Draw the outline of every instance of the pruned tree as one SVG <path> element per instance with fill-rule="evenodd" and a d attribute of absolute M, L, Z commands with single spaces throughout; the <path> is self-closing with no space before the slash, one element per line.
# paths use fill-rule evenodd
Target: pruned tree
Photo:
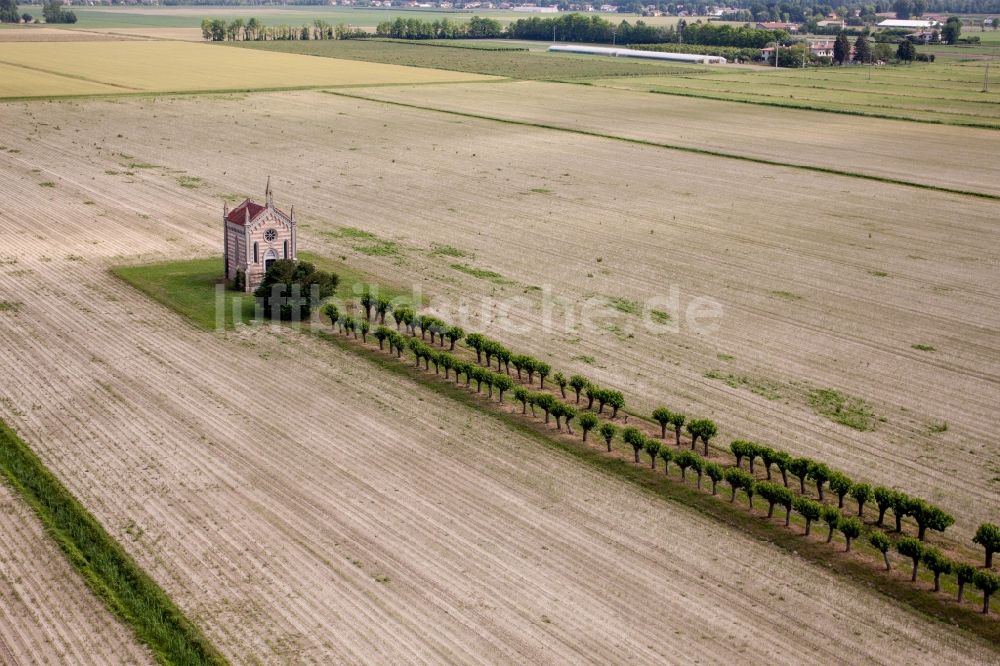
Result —
<path fill-rule="evenodd" d="M 773 463 L 778 469 L 782 477 L 783 486 L 788 487 L 788 480 L 787 476 L 788 468 L 792 460 L 791 456 L 787 453 L 782 451 L 776 451 L 773 459 Z"/>
<path fill-rule="evenodd" d="M 843 509 L 845 496 L 849 493 L 853 485 L 849 477 L 840 472 L 834 471 L 829 476 L 828 483 L 830 490 L 834 492 L 838 498 L 838 508 Z"/>
<path fill-rule="evenodd" d="M 937 548 L 931 547 L 925 547 L 924 551 L 921 558 L 924 564 L 934 575 L 934 592 L 940 592 L 940 576 L 943 574 L 947 575 L 951 573 L 953 566 L 952 562 L 941 553 Z"/>
<path fill-rule="evenodd" d="M 904 557 L 909 557 L 912 561 L 912 569 L 911 582 L 915 582 L 917 579 L 918 566 L 925 549 L 924 544 L 917 539 L 912 537 L 902 537 L 896 544 L 897 551 Z"/>
<path fill-rule="evenodd" d="M 782 485 L 775 483 L 766 481 L 757 483 L 758 493 L 769 503 L 768 518 L 772 518 L 774 506 L 779 505 L 785 509 L 785 526 L 790 526 L 790 515 L 793 505 L 794 497 L 791 491 Z"/>
<path fill-rule="evenodd" d="M 861 534 L 862 524 L 858 517 L 845 517 L 841 519 L 838 526 L 840 531 L 844 535 L 846 543 L 845 552 L 850 552 L 852 540 L 857 538 Z"/>
<path fill-rule="evenodd" d="M 370 330 L 370 323 L 368 319 L 366 319 L 359 322 L 357 327 L 362 337 L 363 344 L 367 342 L 367 335 Z"/>
<path fill-rule="evenodd" d="M 830 477 L 832 472 L 829 467 L 823 463 L 811 462 L 807 474 L 809 479 L 815 482 L 817 490 L 818 497 L 820 501 L 824 501 L 824 485 Z"/>
<path fill-rule="evenodd" d="M 713 462 L 705 462 L 705 472 L 712 482 L 712 496 L 717 494 L 717 483 L 724 478 L 724 471 L 721 465 Z M 663 452 L 661 450 L 661 458 Z M 668 451 L 670 449 L 663 449 Z"/>
<path fill-rule="evenodd" d="M 624 396 L 620 391 L 614 390 L 609 390 L 606 395 L 607 403 L 612 409 L 611 419 L 616 418 L 618 411 L 624 407 L 625 403 Z"/>
<path fill-rule="evenodd" d="M 568 433 L 573 434 L 572 427 L 572 420 L 577 414 L 577 409 L 574 407 L 564 403 L 560 403 L 561 405 L 562 413 L 565 420 L 566 428 Z"/>
<path fill-rule="evenodd" d="M 956 579 L 958 589 L 957 594 L 957 602 L 962 604 L 965 585 L 973 580 L 976 570 L 974 566 L 964 563 L 954 563 L 953 568 Z"/>
<path fill-rule="evenodd" d="M 589 431 L 597 427 L 599 420 L 596 415 L 589 412 L 585 412 L 579 416 L 578 422 L 582 431 L 582 441 L 586 443 Z"/>
<path fill-rule="evenodd" d="M 891 546 L 891 541 L 882 531 L 873 531 L 868 535 L 868 540 L 871 545 L 883 555 L 886 571 L 892 570 L 888 556 L 888 552 Z"/>
<path fill-rule="evenodd" d="M 838 527 L 842 517 L 840 512 L 836 507 L 821 505 L 821 518 L 827 525 L 829 529 L 826 542 L 830 543 L 832 540 L 834 532 Z"/>
<path fill-rule="evenodd" d="M 576 403 L 579 404 L 581 391 L 583 391 L 589 384 L 588 380 L 580 375 L 576 374 L 571 376 L 568 381 L 568 385 L 574 390 L 576 398 Z"/>
<path fill-rule="evenodd" d="M 470 333 L 465 338 L 465 344 L 476 352 L 477 359 L 477 363 L 481 364 L 484 348 L 488 340 L 482 334 L 476 333 Z"/>
<path fill-rule="evenodd" d="M 340 313 L 338 307 L 332 303 L 328 303 L 323 306 L 321 313 L 330 319 L 332 327 L 336 328 L 337 325 L 340 318 Z"/>
<path fill-rule="evenodd" d="M 568 381 L 566 377 L 560 372 L 556 372 L 553 376 L 553 382 L 559 387 L 561 396 L 564 400 L 567 398 L 566 393 L 566 388 Z"/>
<path fill-rule="evenodd" d="M 379 317 L 379 323 L 384 326 L 385 320 L 386 315 L 392 308 L 392 301 L 385 295 L 377 297 L 374 307 L 376 313 Z"/>
<path fill-rule="evenodd" d="M 543 411 L 545 416 L 544 421 L 547 425 L 549 423 L 549 419 L 552 408 L 556 403 L 556 399 L 551 394 L 545 393 L 536 393 L 536 403 Z"/>
<path fill-rule="evenodd" d="M 851 488 L 850 493 L 851 497 L 858 503 L 858 518 L 864 518 L 864 508 L 865 504 L 871 501 L 873 497 L 873 491 L 871 486 L 867 484 L 862 483 L 858 484 L 854 484 Z"/>
<path fill-rule="evenodd" d="M 764 447 L 754 442 L 749 442 L 747 448 L 746 454 L 748 459 L 749 471 L 751 474 L 755 474 L 755 461 L 760 454 Z"/>
<path fill-rule="evenodd" d="M 644 443 L 643 447 L 646 453 L 649 455 L 651 464 L 651 469 L 655 469 L 658 455 L 661 446 L 660 442 L 650 437 L 646 437 Z"/>
<path fill-rule="evenodd" d="M 534 370 L 538 373 L 540 381 L 540 388 L 544 390 L 544 382 L 546 378 L 550 373 L 552 367 L 548 364 L 543 362 L 539 362 L 534 366 Z M 529 369 L 529 378 L 531 373 Z"/>
<path fill-rule="evenodd" d="M 380 351 L 384 349 L 384 343 L 391 333 L 391 330 L 383 326 L 378 326 L 375 330 L 373 334 L 378 342 Z"/>
<path fill-rule="evenodd" d="M 450 344 L 449 350 L 454 351 L 456 343 L 464 337 L 465 333 L 461 327 L 455 326 L 450 326 L 444 333 Z"/>
<path fill-rule="evenodd" d="M 512 378 L 505 373 L 495 373 L 492 378 L 493 380 L 493 386 L 498 392 L 499 401 L 502 405 L 503 401 L 504 393 L 514 387 L 514 382 Z"/>
<path fill-rule="evenodd" d="M 359 302 L 365 311 L 365 321 L 371 321 L 371 313 L 377 299 L 370 291 L 366 290 L 360 295 Z"/>
<path fill-rule="evenodd" d="M 601 392 L 600 388 L 594 384 L 588 383 L 584 389 L 585 394 L 588 400 L 587 408 L 588 410 L 593 408 L 593 402 L 598 396 Z"/>
<path fill-rule="evenodd" d="M 772 479 L 772 467 L 776 459 L 777 451 L 770 447 L 765 446 L 761 446 L 758 453 L 765 467 L 766 479 L 771 482 Z"/>
<path fill-rule="evenodd" d="M 686 482 L 686 470 L 693 466 L 696 454 L 689 450 L 685 450 L 676 454 L 674 457 L 674 462 L 681 471 L 682 482 Z"/>
<path fill-rule="evenodd" d="M 681 413 L 674 412 L 671 416 L 671 423 L 674 428 L 676 443 L 677 448 L 681 446 L 681 432 L 686 420 L 686 416 Z"/>
<path fill-rule="evenodd" d="M 539 362 L 531 357 L 525 356 L 522 359 L 522 366 L 528 376 L 528 383 L 533 384 L 534 373 L 536 372 Z"/>
<path fill-rule="evenodd" d="M 984 600 L 982 614 L 989 614 L 991 596 L 1000 590 L 1000 577 L 995 573 L 989 570 L 980 570 L 975 573 L 973 579 L 973 585 L 982 592 Z"/>
<path fill-rule="evenodd" d="M 633 447 L 634 451 L 634 460 L 637 465 L 641 462 L 639 456 L 645 445 L 645 437 L 641 431 L 636 427 L 628 426 L 622 432 L 622 437 L 625 442 Z"/>
<path fill-rule="evenodd" d="M 702 486 L 702 481 L 705 468 L 706 462 L 702 457 L 695 453 L 691 452 L 692 455 L 690 468 L 697 473 L 697 488 L 700 490 Z"/>
<path fill-rule="evenodd" d="M 671 422 L 672 413 L 666 407 L 658 407 L 652 413 L 652 418 L 661 426 L 661 439 L 666 439 L 666 431 Z"/>
<path fill-rule="evenodd" d="M 709 442 L 718 432 L 716 424 L 712 421 L 707 419 L 695 419 L 688 423 L 687 429 L 692 436 L 692 449 L 694 449 L 699 438 L 703 441 L 704 447 L 704 455 L 708 457 Z"/>
<path fill-rule="evenodd" d="M 672 449 L 668 448 L 667 444 L 662 444 L 659 450 L 659 457 L 663 460 L 664 466 L 664 471 L 665 475 L 669 475 L 669 463 L 674 459 L 675 455 Z"/>
<path fill-rule="evenodd" d="M 902 532 L 902 520 L 907 516 L 911 514 L 913 507 L 913 500 L 908 496 L 900 491 L 895 491 L 892 497 L 890 504 L 894 514 L 895 522 L 895 530 L 897 533 Z"/>
<path fill-rule="evenodd" d="M 617 428 L 614 424 L 608 423 L 604 423 L 599 427 L 598 431 L 606 444 L 608 452 L 611 452 L 613 440 L 617 432 Z"/>
<path fill-rule="evenodd" d="M 445 379 L 449 379 L 450 370 L 456 366 L 456 358 L 447 352 L 441 352 L 438 356 L 438 360 L 440 364 L 444 369 Z"/>
<path fill-rule="evenodd" d="M 730 450 L 735 458 L 737 468 L 741 467 L 743 459 L 746 457 L 749 451 L 750 442 L 743 440 L 733 440 L 730 445 Z"/>
<path fill-rule="evenodd" d="M 497 371 L 509 374 L 510 362 L 512 354 L 507 348 L 500 346 L 495 351 L 495 355 L 497 359 Z"/>
<path fill-rule="evenodd" d="M 878 509 L 878 518 L 876 524 L 881 527 L 884 526 L 884 520 L 885 514 L 892 504 L 892 501 L 896 491 L 884 486 L 876 486 L 873 491 L 872 495 Z"/>
<path fill-rule="evenodd" d="M 736 494 L 737 490 L 751 485 L 753 481 L 753 477 L 746 472 L 736 467 L 730 467 L 725 469 L 724 476 L 725 481 L 731 486 L 731 498 L 730 503 L 735 502 Z"/>
<path fill-rule="evenodd" d="M 1000 550 L 1000 526 L 990 523 L 983 523 L 978 528 L 972 542 L 985 548 L 985 568 L 992 568 L 993 558 L 993 554 Z"/>
<path fill-rule="evenodd" d="M 792 473 L 795 477 L 799 479 L 800 485 L 800 494 L 805 494 L 805 482 L 808 477 L 813 462 L 807 458 L 792 458 L 787 466 L 788 471 Z"/>
<path fill-rule="evenodd" d="M 556 419 L 557 430 L 561 430 L 561 420 L 564 414 L 563 411 L 563 403 L 557 400 L 556 399 L 550 410 L 552 415 Z"/>
<path fill-rule="evenodd" d="M 529 395 L 529 391 L 525 388 L 521 386 L 514 387 L 513 393 L 515 400 L 522 403 L 522 414 L 527 414 L 527 404 Z"/>
<path fill-rule="evenodd" d="M 747 475 L 744 481 L 743 489 L 748 499 L 749 509 L 751 510 L 754 508 L 753 501 L 756 491 L 757 483 L 756 479 L 751 475 L 747 474 Z"/>
<path fill-rule="evenodd" d="M 927 529 L 942 532 L 954 523 L 954 518 L 939 508 L 921 499 L 911 500 L 909 508 L 910 513 L 914 518 L 918 525 L 918 539 L 924 542 Z"/>
<path fill-rule="evenodd" d="M 525 366 L 525 361 L 528 360 L 528 357 L 524 355 L 513 355 L 511 358 L 511 365 L 513 365 L 516 371 L 519 382 L 522 380 L 522 371 Z"/>
<path fill-rule="evenodd" d="M 806 522 L 805 535 L 808 536 L 811 531 L 811 524 L 821 518 L 823 507 L 820 503 L 805 496 L 798 496 L 794 498 L 793 505 L 794 509 L 804 518 Z"/>
<path fill-rule="evenodd" d="M 597 413 L 602 414 L 610 393 L 608 389 L 599 388 L 595 393 L 595 398 L 598 402 L 598 408 Z"/>

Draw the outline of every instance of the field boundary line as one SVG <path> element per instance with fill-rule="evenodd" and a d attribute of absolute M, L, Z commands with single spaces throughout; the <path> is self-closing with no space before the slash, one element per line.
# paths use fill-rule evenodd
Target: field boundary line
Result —
<path fill-rule="evenodd" d="M 426 106 L 391 100 L 382 99 L 332 90 L 322 90 L 325 94 L 418 110 L 434 112 L 525 127 L 531 127 L 569 133 L 694 154 L 742 161 L 770 166 L 803 170 L 818 173 L 873 181 L 888 184 L 928 190 L 955 195 L 976 197 L 1000 202 L 1000 194 L 993 194 L 971 190 L 963 190 L 925 183 L 813 165 L 778 161 L 765 158 L 681 145 L 654 141 L 552 124 L 519 120 Z"/>
<path fill-rule="evenodd" d="M 91 78 L 48 69 L 4 60 L 0 60 L 0 64 L 32 71 L 36 71 L 75 80 L 80 80 L 90 83 L 94 83 L 136 92 L 142 91 L 144 89 L 118 84 L 112 83 Z"/>
<path fill-rule="evenodd" d="M 226 664 L 225 660 L 201 632 L 132 558 L 6 423 L 0 420 L 0 474 L 33 511 L 74 568 L 90 588 L 122 623 L 131 628 L 139 641 L 149 647 L 155 660 L 166 665 Z"/>

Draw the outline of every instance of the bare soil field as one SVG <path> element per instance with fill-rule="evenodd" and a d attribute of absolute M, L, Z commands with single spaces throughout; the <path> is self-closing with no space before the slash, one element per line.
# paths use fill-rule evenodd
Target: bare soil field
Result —
<path fill-rule="evenodd" d="M 532 123 L 543 123 L 630 138 L 717 151 L 791 163 L 832 168 L 959 189 L 1000 194 L 1000 162 L 995 157 L 1000 149 L 1000 131 L 953 127 L 754 106 L 736 103 L 542 82 L 519 82 L 504 86 L 462 85 L 442 89 L 396 88 L 377 91 L 370 96 L 417 105 L 492 116 Z M 621 85 L 632 85 L 632 77 Z"/>
<path fill-rule="evenodd" d="M 518 331 L 486 330 L 515 347 L 541 356 L 565 372 L 578 372 L 625 391 L 632 406 L 647 412 L 660 403 L 718 421 L 722 439 L 749 438 L 826 461 L 858 479 L 899 486 L 955 513 L 954 537 L 968 540 L 979 521 L 996 519 L 998 452 L 991 442 L 994 406 L 1000 403 L 996 295 L 983 286 L 996 282 L 997 249 L 991 239 L 998 204 L 979 199 L 753 164 L 305 92 L 213 101 L 216 114 L 193 117 L 199 99 L 65 105 L 61 118 L 79 131 L 4 137 L 0 146 L 87 152 L 114 163 L 95 172 L 87 187 L 124 192 L 150 181 L 172 190 L 185 178 L 203 178 L 191 192 L 209 206 L 216 195 L 260 189 L 259 150 L 269 148 L 267 169 L 303 216 L 303 247 L 345 256 L 396 282 L 412 280 L 445 305 L 464 295 L 522 297 L 508 318 L 475 299 L 472 312 L 509 321 Z M 588 298 L 641 301 L 678 287 L 682 309 L 696 297 L 710 297 L 723 307 L 717 333 L 651 333 L 631 314 L 586 333 L 578 325 L 537 331 L 538 307 L 546 285 L 565 305 L 578 306 Z M 875 430 L 860 433 L 815 413 L 808 400 L 811 391 L 828 387 L 867 402 Z M 340 226 L 358 227 L 395 242 L 391 254 L 370 257 L 333 232 Z M 256 138 L 239 147 L 224 139 L 233 126 Z M 121 124 L 111 130 L 97 120 L 113 109 Z M 475 268 L 496 272 L 507 284 L 476 276 Z M 215 232 L 215 222 L 201 213 L 190 220 Z M 460 259 L 434 251 L 445 244 L 467 255 Z M 22 122 L 45 122 L 28 111 Z M 157 163 L 166 169 L 129 167 Z"/>
<path fill-rule="evenodd" d="M 3 528 L 0 532 L 0 663 L 12 665 L 35 663 L 114 664 L 154 664 L 149 652 L 136 642 L 131 631 L 115 619 L 70 566 L 57 546 L 43 530 L 37 518 L 4 482 L 0 481 L 0 512 Z M 4 391 L 4 412 L 13 409 Z"/>
<path fill-rule="evenodd" d="M 0 268 L 0 299 L 17 305 L 0 312 L 0 361 L 11 370 L 2 388 L 1 414 L 228 657 L 237 662 L 663 662 L 840 663 L 845 653 L 881 663 L 989 663 L 996 657 L 988 646 L 781 551 L 607 476 L 496 422 L 315 339 L 285 330 L 210 334 L 195 328 L 107 274 L 108 266 L 126 261 L 185 257 L 217 251 L 220 196 L 259 191 L 264 141 L 278 201 L 303 210 L 301 248 L 334 250 L 346 242 L 320 233 L 346 223 L 400 238 L 401 254 L 363 259 L 369 268 L 396 279 L 445 277 L 443 292 L 480 284 L 425 253 L 433 239 L 480 252 L 466 261 L 490 266 L 522 281 L 559 278 L 535 248 L 552 248 L 570 273 L 558 283 L 567 300 L 616 284 L 613 296 L 648 291 L 664 246 L 645 248 L 649 215 L 606 229 L 602 213 L 625 183 L 613 180 L 629 164 L 660 165 L 660 152 L 590 138 L 568 141 L 539 130 L 513 129 L 311 93 L 240 98 L 100 101 L 58 104 L 61 130 L 43 125 L 54 106 L 10 105 L 13 121 L 0 128 L 0 196 L 20 202 L 17 211 L 0 210 L 0 231 L 7 240 Z M 725 434 L 744 424 L 745 393 L 698 377 L 706 349 L 737 344 L 729 321 L 712 340 L 606 336 L 573 343 L 538 335 L 511 335 L 512 343 L 616 382 L 631 395 L 660 395 L 718 414 Z M 649 179 L 628 168 L 637 203 L 683 197 L 662 170 Z M 806 448 L 831 428 L 792 404 L 773 410 L 795 415 L 806 444 L 784 438 L 776 442 Z M 718 289 L 742 331 L 759 333 L 752 313 L 729 303 L 759 300 L 746 286 L 736 293 Z M 878 433 L 849 451 L 861 465 L 896 455 Z M 673 154 L 668 165 L 685 188 L 700 186 L 684 176 L 703 165 Z M 975 230 L 985 202 L 957 198 L 963 224 Z M 582 264 L 599 274 L 592 255 L 598 245 L 613 273 L 590 281 Z M 718 287 L 684 255 L 671 268 Z M 596 355 L 605 369 L 566 359 L 566 349 Z M 655 344 L 665 358 L 638 361 L 637 343 Z M 782 324 L 806 343 L 819 332 L 797 328 L 791 312 Z M 221 128 L 240 127 L 251 140 L 236 146 Z M 625 273 L 615 253 L 627 243 L 634 275 Z M 620 372 L 631 363 L 645 370 L 632 383 Z M 916 192 L 917 211 L 941 196 Z M 819 185 L 795 174 L 807 196 Z M 765 364 L 776 343 L 764 343 L 759 352 Z M 577 195 L 559 180 L 569 169 Z M 751 218 L 752 232 L 761 237 L 767 226 Z M 567 242 L 584 226 L 591 237 Z M 891 205 L 900 193 L 878 192 Z M 551 193 L 522 193 L 543 184 Z M 787 432 L 782 414 L 768 415 Z"/>

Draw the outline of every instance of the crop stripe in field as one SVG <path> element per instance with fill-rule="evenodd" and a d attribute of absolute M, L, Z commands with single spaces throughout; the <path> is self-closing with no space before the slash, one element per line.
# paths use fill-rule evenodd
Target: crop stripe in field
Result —
<path fill-rule="evenodd" d="M 45 73 L 70 79 L 79 80 L 131 91 L 140 91 L 143 89 L 124 85 L 112 83 L 79 75 L 76 75 L 49 69 L 1 60 L 0 64 L 31 71 L 35 71 Z"/>
<path fill-rule="evenodd" d="M 822 166 L 787 162 L 726 152 L 628 137 L 589 130 L 552 124 L 519 120 L 462 111 L 451 110 L 371 97 L 332 90 L 322 90 L 325 94 L 418 110 L 434 112 L 513 125 L 538 128 L 624 142 L 632 144 L 672 150 L 706 156 L 730 159 L 776 167 L 796 169 L 818 173 L 866 180 L 963 196 L 969 196 L 996 201 L 1000 201 L 1000 195 L 970 190 L 964 190 L 888 177 L 849 171 Z"/>
<path fill-rule="evenodd" d="M 130 627 L 141 642 L 149 646 L 155 658 L 162 664 L 226 664 L 225 660 L 166 594 L 135 562 L 4 421 L 0 421 L 0 473 L 32 509 L 73 566 L 93 591 L 123 623 Z"/>

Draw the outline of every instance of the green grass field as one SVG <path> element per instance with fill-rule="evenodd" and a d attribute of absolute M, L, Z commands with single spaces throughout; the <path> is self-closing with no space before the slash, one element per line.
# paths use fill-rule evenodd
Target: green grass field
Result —
<path fill-rule="evenodd" d="M 252 295 L 226 288 L 223 276 L 223 264 L 221 256 L 191 260 L 113 267 L 112 273 L 151 298 L 189 319 L 200 328 L 213 331 L 221 326 L 230 330 L 236 323 L 245 324 L 255 320 L 255 301 Z M 299 253 L 300 259 L 314 263 L 319 269 L 336 273 L 340 279 L 335 298 L 346 299 L 361 293 L 367 287 L 378 288 L 378 293 L 386 295 L 395 300 L 409 302 L 409 292 L 397 286 L 375 283 L 367 275 L 340 262 L 309 253 Z M 221 284 L 223 291 L 216 291 Z"/>
<path fill-rule="evenodd" d="M 538 52 L 512 52 L 465 49 L 459 54 L 457 49 L 435 48 L 423 44 L 377 41 L 327 41 L 252 42 L 234 42 L 237 47 L 391 64 L 441 69 L 471 73 L 486 74 L 521 79 L 550 80 L 566 80 L 629 76 L 662 76 L 686 74 L 698 69 L 694 66 L 672 63 L 641 62 L 623 59 Z"/>
<path fill-rule="evenodd" d="M 874 67 L 851 66 L 814 69 L 733 68 L 729 67 L 694 68 L 667 76 L 596 80 L 592 84 L 670 94 L 884 117 L 993 128 L 1000 128 L 1000 67 L 991 68 L 991 79 L 996 78 L 989 93 L 982 93 L 985 61 L 973 61 Z"/>

